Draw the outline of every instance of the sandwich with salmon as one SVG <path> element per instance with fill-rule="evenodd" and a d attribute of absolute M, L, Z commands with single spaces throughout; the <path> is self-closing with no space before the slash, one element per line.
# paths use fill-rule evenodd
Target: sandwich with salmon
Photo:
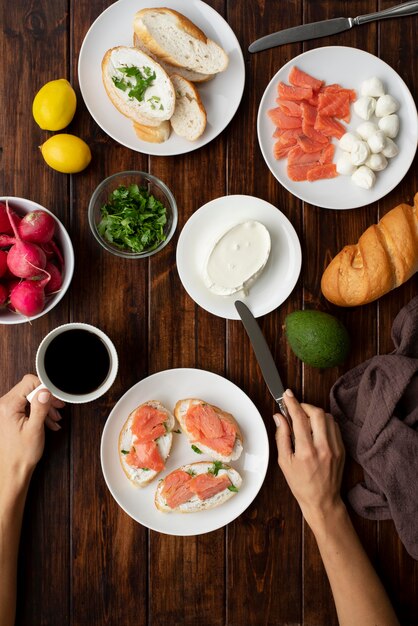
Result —
<path fill-rule="evenodd" d="M 210 509 L 221 505 L 239 492 L 242 482 L 240 474 L 233 468 L 218 461 L 212 462 L 198 462 L 182 466 L 168 474 L 158 485 L 155 496 L 155 505 L 161 512 L 169 512 L 192 513 Z"/>
<path fill-rule="evenodd" d="M 118 444 L 119 457 L 124 472 L 134 485 L 143 487 L 153 480 L 165 467 L 165 462 L 169 455 L 171 449 L 173 436 L 172 432 L 175 422 L 174 416 L 160 401 L 150 400 L 139 406 L 130 413 L 120 432 Z"/>
<path fill-rule="evenodd" d="M 214 459 L 226 463 L 238 459 L 243 449 L 243 437 L 238 424 L 233 415 L 200 399 L 194 398 L 180 399 L 175 405 L 174 414 L 193 449 L 195 452 L 208 454 Z"/>

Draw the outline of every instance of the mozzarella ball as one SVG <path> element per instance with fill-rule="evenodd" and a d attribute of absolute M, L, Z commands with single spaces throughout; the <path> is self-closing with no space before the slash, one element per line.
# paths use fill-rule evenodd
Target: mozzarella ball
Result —
<path fill-rule="evenodd" d="M 394 138 L 396 137 L 399 131 L 399 118 L 397 114 L 392 114 L 383 117 L 379 120 L 378 125 L 380 129 L 384 132 L 387 137 Z"/>
<path fill-rule="evenodd" d="M 352 152 L 351 151 L 355 143 L 359 141 L 359 137 L 355 134 L 353 133 L 347 132 L 340 138 L 339 143 L 339 147 L 343 150 L 348 152 Z"/>
<path fill-rule="evenodd" d="M 376 104 L 376 100 L 373 98 L 368 96 L 364 96 L 355 101 L 354 106 L 354 110 L 357 115 L 361 118 L 367 121 L 373 114 L 375 110 Z"/>
<path fill-rule="evenodd" d="M 362 82 L 361 87 L 361 95 L 364 96 L 379 97 L 385 94 L 384 88 L 381 80 L 376 77 L 372 77 Z"/>
<path fill-rule="evenodd" d="M 379 97 L 376 103 L 375 112 L 376 117 L 384 117 L 396 112 L 399 108 L 399 104 L 397 100 L 390 95 L 387 94 Z"/>
<path fill-rule="evenodd" d="M 398 146 L 396 144 L 392 139 L 387 137 L 385 146 L 382 151 L 383 155 L 388 158 L 392 158 L 396 156 L 399 152 Z"/>
<path fill-rule="evenodd" d="M 364 122 L 357 127 L 356 131 L 361 138 L 367 141 L 369 137 L 375 133 L 378 129 L 378 127 L 375 123 L 371 122 Z"/>
<path fill-rule="evenodd" d="M 345 152 L 338 159 L 336 165 L 337 172 L 342 175 L 351 175 L 356 170 L 356 166 L 352 162 L 349 154 Z"/>
<path fill-rule="evenodd" d="M 377 130 L 374 134 L 370 136 L 367 142 L 372 153 L 381 153 L 384 148 L 386 144 L 386 134 L 381 130 Z"/>
<path fill-rule="evenodd" d="M 350 159 L 353 165 L 359 166 L 363 164 L 367 159 L 370 153 L 369 147 L 367 143 L 363 141 L 357 141 L 353 146 L 350 155 Z"/>
<path fill-rule="evenodd" d="M 386 168 L 387 166 L 387 160 L 385 156 L 383 154 L 379 153 L 380 154 L 371 154 L 366 161 L 365 164 L 369 168 L 374 171 L 380 171 Z"/>
<path fill-rule="evenodd" d="M 353 183 L 360 187 L 368 190 L 372 188 L 375 183 L 376 177 L 373 171 L 369 167 L 362 165 L 352 174 L 351 179 Z"/>

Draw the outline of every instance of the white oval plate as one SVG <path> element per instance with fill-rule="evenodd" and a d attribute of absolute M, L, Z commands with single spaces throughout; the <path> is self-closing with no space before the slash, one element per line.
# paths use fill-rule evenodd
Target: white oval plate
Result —
<path fill-rule="evenodd" d="M 301 249 L 299 239 L 290 221 L 277 207 L 259 198 L 245 195 L 231 195 L 221 197 L 211 201 L 199 208 L 187 221 L 180 234 L 177 246 L 177 267 L 183 286 L 192 299 L 203 308 L 213 314 L 228 319 L 240 320 L 234 305 L 235 300 L 240 299 L 245 301 L 255 317 L 265 315 L 279 306 L 291 293 L 298 279 L 301 267 Z M 228 296 L 216 295 L 207 288 L 203 280 L 204 267 L 209 254 L 214 244 L 224 233 L 235 225 L 250 219 L 260 221 L 269 231 L 271 238 L 271 252 L 266 266 L 251 288 L 248 295 L 244 296 L 241 292 Z"/>
<path fill-rule="evenodd" d="M 207 126 L 202 136 L 194 142 L 188 141 L 172 132 L 170 138 L 165 142 L 158 144 L 141 141 L 136 135 L 131 121 L 116 109 L 108 97 L 103 85 L 101 73 L 101 63 L 106 50 L 119 45 L 133 46 L 133 19 L 136 12 L 142 8 L 162 7 L 171 6 L 166 0 L 119 0 L 107 8 L 94 22 L 87 33 L 81 46 L 78 64 L 78 74 L 81 93 L 89 112 L 100 127 L 117 142 L 133 150 L 150 155 L 178 155 L 192 151 L 203 146 L 220 134 L 232 119 L 240 103 L 245 83 L 245 67 L 242 52 L 236 36 L 226 21 L 212 8 L 200 0 L 176 0 L 172 7 L 187 17 L 205 32 L 207 36 L 220 44 L 228 55 L 229 61 L 227 69 L 206 83 L 196 84 L 207 113 Z"/>
<path fill-rule="evenodd" d="M 130 388 L 119 400 L 109 415 L 103 431 L 101 443 L 101 461 L 104 477 L 111 494 L 122 509 L 135 520 L 148 528 L 165 534 L 184 536 L 203 534 L 221 528 L 239 516 L 253 501 L 262 485 L 266 474 L 269 456 L 268 438 L 263 420 L 255 405 L 245 393 L 229 380 L 208 371 L 188 368 L 180 368 L 162 371 L 147 377 Z M 194 453 L 183 434 L 174 433 L 172 449 L 164 470 L 149 485 L 137 489 L 126 476 L 121 466 L 118 453 L 118 439 L 120 431 L 130 412 L 139 405 L 151 399 L 158 399 L 172 412 L 177 400 L 189 397 L 201 398 L 232 413 L 236 417 L 243 435 L 244 449 L 239 459 L 230 464 L 241 474 L 243 482 L 238 494 L 217 508 L 190 514 L 160 512 L 154 505 L 155 490 L 159 480 L 178 467 L 193 462 L 211 460 L 208 455 Z"/>
<path fill-rule="evenodd" d="M 289 191 L 297 197 L 315 206 L 334 209 L 348 209 L 363 206 L 377 201 L 391 191 L 402 179 L 408 171 L 416 152 L 418 133 L 417 110 L 409 89 L 399 75 L 387 64 L 372 54 L 354 48 L 339 46 L 332 46 L 310 50 L 292 59 L 277 72 L 268 85 L 261 100 L 258 113 L 257 127 L 260 149 L 269 168 L 278 181 Z M 399 101 L 400 132 L 395 140 L 401 152 L 394 158 L 389 160 L 388 168 L 376 174 L 376 185 L 370 190 L 364 190 L 353 184 L 349 176 L 339 176 L 333 179 L 310 182 L 296 182 L 289 179 L 286 171 L 287 159 L 276 160 L 273 155 L 273 147 L 276 139 L 272 137 L 275 128 L 273 122 L 267 117 L 267 111 L 276 106 L 277 86 L 280 81 L 288 82 L 289 71 L 294 65 L 329 84 L 338 83 L 347 88 L 355 89 L 360 97 L 360 87 L 363 80 L 376 76 L 382 80 L 387 92 Z M 348 131 L 354 131 L 357 126 L 364 121 L 356 115 L 351 106 L 352 118 L 349 124 L 343 122 Z M 338 158 L 338 148 L 334 161 Z"/>

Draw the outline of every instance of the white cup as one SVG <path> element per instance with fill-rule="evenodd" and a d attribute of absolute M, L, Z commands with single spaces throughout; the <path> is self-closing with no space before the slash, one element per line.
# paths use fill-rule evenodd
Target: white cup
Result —
<path fill-rule="evenodd" d="M 36 371 L 41 384 L 26 397 L 29 403 L 35 395 L 41 388 L 45 388 L 49 390 L 53 396 L 67 403 L 78 404 L 94 401 L 108 391 L 112 385 L 116 377 L 118 369 L 118 356 L 114 345 L 108 336 L 97 327 L 83 323 L 69 323 L 57 327 L 45 336 L 38 348 L 36 355 Z M 52 341 L 60 335 L 70 330 L 82 330 L 87 331 L 99 337 L 103 345 L 107 350 L 109 358 L 109 368 L 106 376 L 98 386 L 91 391 L 84 393 L 69 392 L 59 388 L 50 378 L 55 378 L 52 371 L 49 376 L 45 368 L 45 356 Z M 63 363 L 69 355 L 62 354 Z M 77 369 L 77 360 L 72 366 Z M 81 353 L 78 358 L 83 359 L 83 353 Z"/>

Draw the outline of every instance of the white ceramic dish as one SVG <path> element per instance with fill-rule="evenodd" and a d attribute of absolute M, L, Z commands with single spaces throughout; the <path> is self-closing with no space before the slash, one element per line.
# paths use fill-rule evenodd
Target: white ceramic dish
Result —
<path fill-rule="evenodd" d="M 95 21 L 86 35 L 81 48 L 78 63 L 78 74 L 81 93 L 90 113 L 100 127 L 111 137 L 121 144 L 133 150 L 152 155 L 177 155 L 189 152 L 201 147 L 219 135 L 232 119 L 241 100 L 245 81 L 245 67 L 242 52 L 235 34 L 225 20 L 212 8 L 200 0 L 177 0 L 171 3 L 161 0 L 120 0 L 109 6 Z M 142 8 L 168 6 L 183 14 L 204 31 L 207 36 L 221 45 L 229 56 L 229 63 L 227 69 L 206 83 L 196 84 L 207 112 L 207 126 L 203 134 L 198 140 L 191 142 L 172 133 L 169 139 L 165 142 L 158 144 L 141 141 L 136 135 L 131 121 L 118 111 L 110 101 L 104 88 L 101 75 L 101 64 L 103 56 L 108 49 L 118 45 L 133 46 L 133 19 L 136 12 Z"/>
<path fill-rule="evenodd" d="M 263 200 L 252 196 L 240 195 L 232 195 L 218 198 L 209 202 L 198 209 L 185 224 L 179 238 L 177 248 L 177 268 L 183 285 L 190 297 L 204 309 L 218 316 L 228 319 L 240 319 L 234 305 L 235 300 L 240 299 L 246 302 L 255 317 L 264 315 L 275 309 L 289 296 L 297 281 L 301 267 L 301 248 L 297 234 L 289 220 L 278 208 Z M 204 284 L 203 275 L 206 260 L 214 243 L 219 239 L 222 234 L 238 223 L 253 219 L 259 221 L 268 229 L 271 239 L 271 250 L 269 258 L 263 271 L 245 297 L 241 292 L 228 296 L 222 296 L 212 293 Z"/>
<path fill-rule="evenodd" d="M 38 314 L 30 317 L 26 317 L 20 314 L 5 308 L 0 308 L 0 324 L 17 324 L 32 321 L 46 314 L 59 303 L 68 289 L 71 282 L 74 270 L 74 252 L 71 240 L 67 231 L 63 225 L 53 212 L 33 201 L 24 198 L 5 196 L 0 198 L 0 202 L 9 201 L 10 207 L 22 216 L 35 210 L 42 210 L 52 215 L 57 223 L 56 233 L 55 238 L 60 247 L 64 260 L 65 267 L 62 285 L 61 289 L 55 295 L 47 296 L 45 308 Z"/>
<path fill-rule="evenodd" d="M 123 395 L 112 410 L 104 427 L 101 443 L 101 460 L 103 473 L 108 487 L 119 506 L 136 521 L 149 528 L 165 534 L 184 536 L 203 534 L 221 528 L 239 516 L 253 501 L 262 485 L 266 474 L 269 456 L 269 448 L 266 430 L 260 414 L 250 398 L 232 382 L 218 375 L 203 370 L 184 368 L 163 371 L 150 376 L 137 383 Z M 234 414 L 240 426 L 244 441 L 244 450 L 239 459 L 230 463 L 242 475 L 243 483 L 239 493 L 218 508 L 192 514 L 162 513 L 155 507 L 154 500 L 155 490 L 159 480 L 176 468 L 192 462 L 211 460 L 209 456 L 193 452 L 184 435 L 175 433 L 171 452 L 166 464 L 166 469 L 157 476 L 155 480 L 145 487 L 137 489 L 127 478 L 121 466 L 118 454 L 118 439 L 120 431 L 130 412 L 137 406 L 151 399 L 158 399 L 172 411 L 177 400 L 189 397 L 201 398 Z"/>
<path fill-rule="evenodd" d="M 264 158 L 269 168 L 278 181 L 295 196 L 315 206 L 334 209 L 348 209 L 363 206 L 377 201 L 391 191 L 402 179 L 408 171 L 416 152 L 418 133 L 417 110 L 410 91 L 399 75 L 387 64 L 372 54 L 354 48 L 338 46 L 313 49 L 292 59 L 277 72 L 268 85 L 260 102 L 257 125 L 259 144 Z M 280 81 L 287 82 L 290 69 L 294 65 L 329 84 L 338 83 L 347 88 L 355 89 L 360 97 L 360 86 L 363 80 L 375 76 L 381 79 L 387 92 L 399 101 L 400 132 L 395 140 L 401 152 L 394 158 L 390 159 L 387 169 L 377 173 L 375 186 L 370 190 L 364 190 L 353 184 L 349 176 L 339 176 L 333 179 L 310 182 L 295 182 L 289 179 L 286 172 L 287 159 L 276 160 L 273 155 L 273 147 L 276 140 L 272 135 L 275 129 L 273 122 L 267 117 L 267 111 L 276 106 L 277 86 Z M 349 124 L 342 123 L 353 132 L 363 120 L 356 115 L 351 106 L 352 116 Z M 339 157 L 337 149 L 334 161 Z"/>

